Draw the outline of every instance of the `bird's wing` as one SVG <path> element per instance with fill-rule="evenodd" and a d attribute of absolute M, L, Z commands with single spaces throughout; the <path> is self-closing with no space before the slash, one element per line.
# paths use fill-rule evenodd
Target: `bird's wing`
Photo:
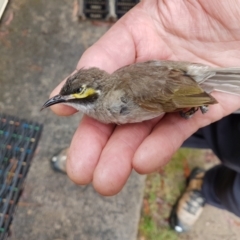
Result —
<path fill-rule="evenodd" d="M 147 71 L 145 67 L 140 66 L 138 69 L 137 80 L 136 78 L 136 74 L 132 73 L 131 74 L 131 70 L 125 71 L 125 77 L 127 76 L 126 74 L 130 74 L 129 81 L 129 86 L 134 97 L 134 101 L 140 106 L 145 109 L 151 111 L 161 111 L 170 112 L 185 108 L 195 107 L 212 104 L 216 103 L 216 101 L 212 96 L 207 93 L 188 75 L 184 71 L 177 69 L 172 69 L 166 66 L 148 66 Z"/>

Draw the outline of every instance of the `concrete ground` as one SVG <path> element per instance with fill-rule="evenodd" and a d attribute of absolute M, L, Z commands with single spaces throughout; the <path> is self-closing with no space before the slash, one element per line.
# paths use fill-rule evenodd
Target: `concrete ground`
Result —
<path fill-rule="evenodd" d="M 179 235 L 179 240 L 235 240 L 239 240 L 240 238 L 240 219 L 233 215 L 228 212 L 218 209 L 209 205 L 207 205 L 204 210 L 203 213 L 200 218 L 195 225 L 191 232 L 190 232 L 186 234 Z"/>
<path fill-rule="evenodd" d="M 82 117 L 79 113 L 69 118 L 55 116 L 49 109 L 42 112 L 38 111 L 53 88 L 63 79 L 73 71 L 82 52 L 102 35 L 109 28 L 105 26 L 94 26 L 90 22 L 80 23 L 76 22 L 76 9 L 72 1 L 62 0 L 55 1 L 41 0 L 35 1 L 25 0 L 11 1 L 0 27 L 0 111 L 6 113 L 38 121 L 44 124 L 44 129 L 37 153 L 27 178 L 24 192 L 13 220 L 11 240 L 23 240 L 27 239 L 50 240 L 132 240 L 136 239 L 145 177 L 133 173 L 121 193 L 113 197 L 103 197 L 96 193 L 91 185 L 83 187 L 74 185 L 65 175 L 55 173 L 50 169 L 49 160 L 52 155 L 64 147 L 68 146 L 75 129 Z M 196 239 L 203 240 L 224 239 L 229 240 L 240 239 L 239 224 L 230 224 L 228 215 L 209 206 L 191 234 L 179 236 L 179 239 Z"/>

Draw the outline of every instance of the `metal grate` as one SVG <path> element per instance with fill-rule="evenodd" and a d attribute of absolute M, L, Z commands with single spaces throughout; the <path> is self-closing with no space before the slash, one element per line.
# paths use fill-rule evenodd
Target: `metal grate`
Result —
<path fill-rule="evenodd" d="M 118 0 L 114 1 L 116 2 L 116 14 L 118 18 L 120 18 L 133 7 L 140 1 L 138 0 Z"/>
<path fill-rule="evenodd" d="M 8 235 L 9 227 L 12 220 L 15 207 L 21 194 L 23 188 L 23 184 L 30 166 L 32 158 L 40 137 L 42 129 L 42 125 L 29 121 L 24 120 L 20 120 L 19 118 L 2 114 L 0 114 L 0 240 L 5 239 Z"/>
<path fill-rule="evenodd" d="M 122 16 L 139 2 L 141 0 L 79 0 L 79 18 L 82 20 L 89 19 L 102 20 L 111 21 L 115 21 Z"/>
<path fill-rule="evenodd" d="M 96 1 L 90 0 L 85 0 L 84 3 L 84 13 L 87 18 L 96 19 L 105 19 L 107 17 L 108 11 L 108 1 L 106 0 L 100 0 Z"/>

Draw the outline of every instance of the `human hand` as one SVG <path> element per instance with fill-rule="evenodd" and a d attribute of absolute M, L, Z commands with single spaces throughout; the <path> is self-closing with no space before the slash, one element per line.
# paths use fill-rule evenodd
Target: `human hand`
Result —
<path fill-rule="evenodd" d="M 114 25 L 103 37 L 85 52 L 78 63 L 77 68 L 96 66 L 107 71 L 112 72 L 121 67 L 136 62 L 157 59 L 165 59 L 187 61 L 227 67 L 240 65 L 239 57 L 240 51 L 240 29 L 239 25 L 240 1 L 236 0 L 230 3 L 230 0 L 197 0 L 193 1 L 175 0 L 170 1 L 158 0 L 143 0 Z M 197 113 L 189 120 L 182 119 L 178 114 L 167 114 L 161 119 L 155 119 L 140 123 L 117 126 L 103 124 L 86 116 L 82 120 L 72 140 L 67 163 L 68 176 L 75 182 L 82 185 L 92 182 L 96 190 L 102 195 L 113 195 L 119 192 L 127 181 L 132 169 L 142 174 L 154 172 L 169 161 L 171 157 L 188 137 L 200 128 L 220 119 L 234 111 L 240 107 L 240 97 L 221 93 L 212 94 L 220 103 L 209 107 L 209 112 L 205 114 Z M 53 111 L 59 115 L 72 115 L 76 110 L 63 105 L 56 105 L 52 107 Z M 52 95 L 58 94 L 63 82 L 53 91 Z"/>

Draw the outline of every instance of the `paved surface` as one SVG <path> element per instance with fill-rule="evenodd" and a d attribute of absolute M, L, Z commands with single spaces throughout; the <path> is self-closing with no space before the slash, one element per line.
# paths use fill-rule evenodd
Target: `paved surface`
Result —
<path fill-rule="evenodd" d="M 203 213 L 200 218 L 197 222 L 192 230 L 192 231 L 187 234 L 185 234 L 179 235 L 179 240 L 239 240 L 240 238 L 240 219 L 226 211 L 218 209 L 214 207 L 207 205 L 205 208 Z"/>
<path fill-rule="evenodd" d="M 54 1 L 42 0 L 37 1 L 25 0 L 12 1 L 1 24 L 0 35 L 0 111 L 10 114 L 44 123 L 44 130 L 37 153 L 27 178 L 25 189 L 13 222 L 11 239 L 18 240 L 34 239 L 41 240 L 112 240 L 135 239 L 136 237 L 142 198 L 142 192 L 145 178 L 133 173 L 123 191 L 115 197 L 103 197 L 98 195 L 91 186 L 83 187 L 76 186 L 64 175 L 55 173 L 50 169 L 49 158 L 57 151 L 68 145 L 81 117 L 80 113 L 70 118 L 56 117 L 49 109 L 42 112 L 38 111 L 53 88 L 64 78 L 73 71 L 82 52 L 95 41 L 107 30 L 107 26 L 99 27 L 94 26 L 90 23 L 79 24 L 73 16 L 73 1 L 63 0 Z"/>

